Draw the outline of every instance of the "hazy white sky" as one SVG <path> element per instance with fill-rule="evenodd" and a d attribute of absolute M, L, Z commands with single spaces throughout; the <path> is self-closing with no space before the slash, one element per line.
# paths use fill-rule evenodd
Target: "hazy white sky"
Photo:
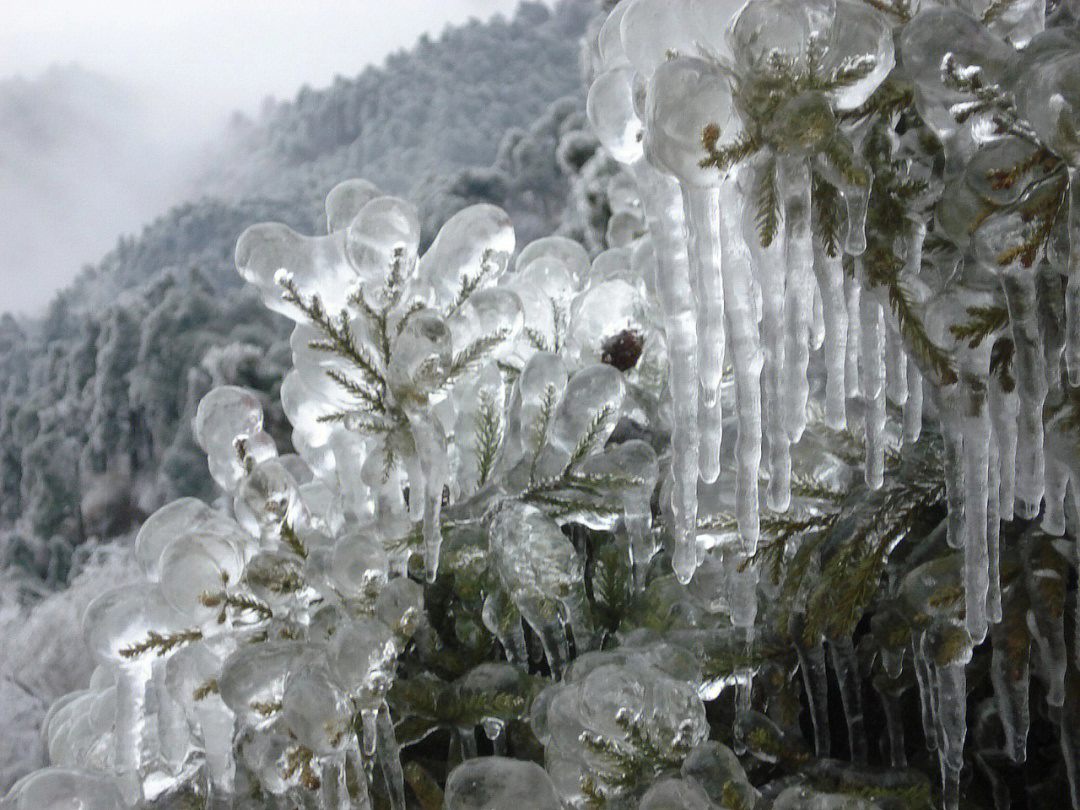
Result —
<path fill-rule="evenodd" d="M 472 17 L 488 18 L 497 12 L 512 13 L 518 0 L 0 0 L 0 78 L 18 73 L 30 77 L 52 64 L 76 61 L 87 68 L 176 95 L 175 101 L 254 111 L 265 94 L 288 98 L 304 83 L 320 86 L 330 83 L 335 74 L 350 76 L 399 48 L 410 45 L 425 31 L 437 34 L 448 24 L 458 24 Z"/>
<path fill-rule="evenodd" d="M 83 69 L 112 78 L 131 91 L 141 105 L 134 111 L 97 108 L 99 101 L 85 101 L 105 124 L 90 133 L 79 130 L 83 122 L 49 104 L 43 84 L 34 83 L 7 112 L 0 93 L 0 123 L 17 128 L 14 133 L 0 132 L 0 301 L 0 309 L 36 313 L 88 263 L 96 263 L 121 235 L 134 232 L 192 194 L 190 179 L 203 146 L 221 134 L 228 112 L 239 109 L 253 116 L 266 96 L 290 100 L 305 83 L 316 88 L 330 85 L 336 75 L 355 76 L 367 65 L 380 64 L 389 53 L 412 46 L 425 31 L 436 38 L 446 26 L 513 12 L 519 0 L 0 0 L 0 83 L 15 76 L 34 81 L 52 65 L 78 63 Z"/>

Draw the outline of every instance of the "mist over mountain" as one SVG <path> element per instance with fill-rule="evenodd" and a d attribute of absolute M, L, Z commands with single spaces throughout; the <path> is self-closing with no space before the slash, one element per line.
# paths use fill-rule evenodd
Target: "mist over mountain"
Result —
<path fill-rule="evenodd" d="M 75 65 L 56 66 L 33 78 L 14 77 L 0 82 L 0 211 L 0 275 L 5 291 L 3 310 L 39 314 L 59 284 L 70 280 L 85 261 L 102 256 L 122 232 L 165 212 L 170 206 L 194 194 L 196 165 L 205 160 L 205 132 L 184 131 L 168 118 L 167 108 L 134 88 Z"/>

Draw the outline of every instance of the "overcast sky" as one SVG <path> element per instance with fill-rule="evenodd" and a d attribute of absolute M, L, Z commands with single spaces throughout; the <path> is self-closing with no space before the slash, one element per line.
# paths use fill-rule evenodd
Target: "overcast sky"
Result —
<path fill-rule="evenodd" d="M 51 66 L 77 63 L 86 69 L 115 79 L 150 103 L 145 123 L 123 127 L 147 144 L 119 144 L 112 158 L 132 167 L 132 178 L 101 160 L 99 149 L 84 155 L 69 143 L 61 153 L 27 154 L 31 144 L 1 153 L 0 174 L 0 310 L 37 311 L 87 263 L 97 261 L 121 233 L 135 232 L 178 200 L 180 174 L 196 147 L 211 139 L 234 108 L 253 115 L 266 95 L 288 100 L 306 83 L 316 88 L 330 85 L 335 75 L 353 76 L 400 48 L 411 46 L 424 31 L 436 36 L 448 25 L 513 12 L 518 0 L 0 0 L 0 82 L 18 76 L 33 81 Z"/>
<path fill-rule="evenodd" d="M 409 46 L 425 31 L 437 34 L 448 24 L 458 24 L 472 17 L 487 18 L 498 12 L 512 13 L 518 0 L 0 0 L 0 76 L 32 75 L 55 63 L 78 62 L 86 68 L 207 103 L 253 112 L 265 94 L 289 98 L 304 82 L 323 87 L 337 74 L 351 76 L 399 48 Z"/>

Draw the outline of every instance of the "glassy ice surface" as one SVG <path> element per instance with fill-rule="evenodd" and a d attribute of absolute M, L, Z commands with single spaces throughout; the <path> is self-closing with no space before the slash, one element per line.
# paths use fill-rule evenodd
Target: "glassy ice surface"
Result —
<path fill-rule="evenodd" d="M 851 0 L 749 0 L 730 22 L 705 0 L 622 0 L 599 25 L 585 114 L 603 151 L 592 157 L 606 249 L 593 256 L 565 235 L 540 238 L 521 248 L 508 214 L 487 202 L 462 208 L 425 244 L 420 208 L 358 179 L 335 186 L 326 199 L 327 234 L 307 236 L 275 223 L 250 227 L 237 242 L 236 268 L 269 307 L 295 321 L 279 395 L 293 433 L 279 454 L 271 405 L 241 386 L 216 386 L 198 403 L 192 431 L 223 494 L 215 501 L 184 498 L 151 512 L 133 542 L 143 582 L 106 591 L 86 609 L 84 635 L 100 666 L 90 687 L 56 702 L 45 721 L 50 767 L 18 783 L 7 801 L 17 808 L 131 806 L 190 793 L 210 806 L 246 806 L 242 790 L 294 807 L 406 807 L 410 789 L 430 805 L 432 774 L 402 764 L 401 745 L 450 741 L 444 807 L 601 805 L 647 808 L 872 808 L 910 761 L 913 707 L 941 780 L 933 799 L 958 808 L 968 767 L 991 771 L 987 757 L 1021 763 L 1051 747 L 1033 724 L 1049 716 L 1077 795 L 1069 620 L 1080 473 L 1074 386 L 1080 376 L 1080 153 L 1077 43 L 1066 4 L 961 2 L 895 6 Z M 812 759 L 821 779 L 755 787 L 747 775 Z M 705 704 L 730 690 L 730 748 L 713 739 Z M 525 720 L 544 765 L 476 752 L 520 753 Z M 871 699 L 882 703 L 885 745 L 873 745 Z M 865 772 L 880 756 L 894 766 L 887 776 Z M 914 491 L 933 513 L 908 507 Z"/>

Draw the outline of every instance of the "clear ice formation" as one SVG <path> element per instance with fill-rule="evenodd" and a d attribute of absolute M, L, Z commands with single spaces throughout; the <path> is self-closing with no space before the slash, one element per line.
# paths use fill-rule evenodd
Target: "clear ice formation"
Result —
<path fill-rule="evenodd" d="M 57 701 L 44 722 L 51 766 L 18 782 L 4 807 L 135 807 L 187 786 L 222 808 L 243 783 L 283 802 L 334 810 L 371 806 L 367 780 L 378 778 L 392 810 L 405 810 L 404 776 L 388 700 L 406 645 L 439 646 L 424 614 L 425 587 L 452 556 L 454 585 L 483 604 L 480 619 L 453 632 L 496 638 L 509 662 L 476 667 L 452 685 L 458 699 L 492 686 L 528 691 L 521 667 L 542 661 L 555 679 L 530 702 L 529 723 L 545 754 L 545 768 L 499 757 L 475 759 L 475 727 L 453 728 L 464 762 L 448 775 L 446 808 L 581 804 L 589 791 L 620 804 L 632 793 L 610 764 L 660 749 L 673 757 L 633 798 L 643 810 L 756 804 L 760 798 L 731 750 L 709 739 L 704 702 L 735 686 L 739 753 L 775 762 L 758 738 L 784 732 L 750 705 L 756 664 L 706 677 L 702 651 L 751 658 L 762 593 L 775 594 L 753 561 L 764 522 L 800 504 L 793 460 L 814 455 L 814 423 L 861 436 L 863 476 L 873 498 L 890 496 L 887 465 L 897 442 L 917 450 L 925 411 L 943 432 L 947 555 L 920 564 L 891 586 L 890 608 L 917 617 L 911 638 L 896 642 L 877 615 L 870 633 L 880 645 L 872 681 L 884 707 L 891 763 L 905 767 L 901 674 L 913 670 L 924 734 L 941 768 L 943 806 L 957 808 L 967 732 L 967 665 L 974 647 L 991 638 L 990 682 L 1009 760 L 1027 758 L 1032 669 L 1060 729 L 1074 798 L 1080 798 L 1076 733 L 1065 720 L 1068 653 L 1062 609 L 1072 560 L 1054 546 L 1080 516 L 1080 433 L 1066 404 L 1080 381 L 1080 54 L 1075 34 L 1045 27 L 1042 1 L 922 3 L 894 38 L 893 21 L 858 0 L 748 0 L 729 26 L 713 0 L 621 0 L 600 28 L 586 114 L 605 150 L 628 171 L 611 183 L 610 249 L 594 258 L 565 237 L 542 238 L 520 249 L 506 212 L 475 204 L 452 216 L 422 253 L 418 209 L 360 179 L 339 184 L 326 198 L 327 235 L 305 236 L 274 223 L 250 227 L 236 244 L 236 268 L 270 308 L 294 320 L 291 368 L 280 388 L 296 454 L 278 454 L 257 395 L 236 386 L 215 387 L 199 404 L 192 431 L 224 496 L 215 507 L 184 497 L 151 514 L 133 543 L 144 581 L 106 591 L 87 608 L 83 631 L 99 665 L 89 688 Z M 644 594 L 692 627 L 672 645 L 639 628 L 602 651 L 586 595 L 580 528 L 611 533 L 625 543 L 628 588 L 644 589 L 648 564 L 666 542 L 674 576 L 653 578 Z M 867 762 L 863 647 L 848 637 L 809 636 L 802 604 L 789 616 L 818 758 L 831 755 L 827 666 L 836 674 L 852 761 Z M 878 127 L 862 113 L 896 68 L 911 88 L 918 122 Z M 791 785 L 773 798 L 772 807 L 868 807 L 874 804 Z M 670 451 L 662 455 L 634 432 L 644 422 L 670 429 Z M 496 749 L 506 744 L 505 718 L 485 715 L 479 723 Z M 1017 549 L 1002 541 L 1002 521 L 1033 521 Z M 906 203 L 882 223 L 882 199 L 903 192 Z M 934 167 L 927 139 L 938 139 L 946 164 Z M 659 487 L 664 535 L 654 525 L 653 494 Z"/>
<path fill-rule="evenodd" d="M 738 416 L 738 521 L 742 540 L 751 554 L 756 547 L 759 529 L 758 475 L 763 458 L 769 509 L 784 512 L 790 500 L 791 445 L 799 440 L 808 420 L 810 348 L 816 337 L 814 310 L 816 297 L 822 310 L 820 336 L 829 359 L 829 420 L 838 427 L 845 425 L 844 405 L 848 315 L 842 303 L 840 256 L 814 243 L 810 180 L 816 143 L 778 126 L 768 133 L 770 156 L 742 168 L 705 158 L 746 146 L 745 111 L 736 102 L 737 85 L 764 77 L 778 58 L 806 66 L 812 42 L 825 42 L 823 61 L 831 70 L 855 60 L 866 67 L 865 75 L 830 96 L 811 93 L 790 100 L 802 110 L 814 109 L 826 122 L 864 102 L 894 65 L 891 34 L 878 18 L 858 4 L 749 2 L 737 16 L 727 42 L 716 28 L 695 26 L 715 13 L 705 1 L 670 4 L 640 0 L 617 6 L 602 30 L 600 48 L 604 70 L 589 89 L 588 114 L 602 144 L 636 176 L 656 256 L 656 282 L 669 348 L 669 388 L 673 404 L 672 479 L 674 566 L 678 578 L 688 582 L 698 564 L 699 481 L 711 485 L 719 476 L 721 384 L 726 362 L 733 368 Z M 847 252 L 861 253 L 869 176 L 859 183 L 841 182 L 848 213 Z M 768 185 L 778 198 L 771 238 L 759 240 L 751 207 L 739 203 Z M 862 366 L 879 367 L 885 338 L 865 348 Z M 880 458 L 884 447 L 880 429 L 872 429 L 868 454 Z M 716 61 L 718 54 L 731 52 L 735 70 Z M 884 395 L 874 398 L 883 413 Z M 778 15 L 791 25 L 776 25 Z"/>
<path fill-rule="evenodd" d="M 501 757 L 485 757 L 465 762 L 455 768 L 447 778 L 444 807 L 448 810 L 494 810 L 498 808 L 525 807 L 541 810 L 559 810 L 562 806 L 551 780 L 545 770 L 535 763 Z"/>
<path fill-rule="evenodd" d="M 423 586 L 413 577 L 434 581 L 445 536 L 456 554 L 480 538 L 485 625 L 511 658 L 527 665 L 526 626 L 541 640 L 549 670 L 559 675 L 577 652 L 596 646 L 580 554 L 561 527 L 569 522 L 626 536 L 630 563 L 639 581 L 656 551 L 651 500 L 661 474 L 655 449 L 638 437 L 609 442 L 618 427 L 657 409 L 651 391 L 666 362 L 666 341 L 647 304 L 651 289 L 631 267 L 630 250 L 602 255 L 594 265 L 580 245 L 558 236 L 526 245 L 512 265 L 515 237 L 506 214 L 489 204 L 467 208 L 450 219 L 421 256 L 417 210 L 363 181 L 347 181 L 327 196 L 328 236 L 304 237 L 275 225 L 254 225 L 237 242 L 237 267 L 271 307 L 297 321 L 290 343 L 294 362 L 280 389 L 297 454 L 281 455 L 264 426 L 263 405 L 254 393 L 231 385 L 212 389 L 198 405 L 192 431 L 224 496 L 215 508 L 189 496 L 167 504 L 148 517 L 133 543 L 144 581 L 104 592 L 86 610 L 83 632 L 101 665 L 90 688 L 58 702 L 45 725 L 53 767 L 19 783 L 11 795 L 16 807 L 136 807 L 188 788 L 227 808 L 242 784 L 257 784 L 265 796 L 332 810 L 370 806 L 367 778 L 378 779 L 394 810 L 405 810 L 404 778 L 387 698 L 401 653 L 425 622 Z M 504 720 L 493 716 L 482 724 L 498 745 Z M 678 698 L 697 701 L 695 689 L 671 682 Z M 456 689 L 482 688 L 479 668 Z M 510 762 L 514 786 L 523 778 L 524 763 Z M 473 802 L 466 788 L 452 803 Z"/>
<path fill-rule="evenodd" d="M 588 115 L 602 144 L 636 178 L 655 253 L 656 282 L 670 351 L 668 381 L 673 410 L 670 492 L 675 573 L 686 582 L 702 562 L 700 523 L 712 506 L 702 498 L 719 473 L 721 379 L 730 365 L 736 414 L 737 520 L 742 543 L 751 553 L 757 544 L 761 508 L 784 513 L 791 502 L 792 452 L 808 422 L 810 352 L 820 347 L 825 370 L 823 418 L 831 428 L 860 430 L 865 438 L 865 477 L 870 489 L 881 488 L 890 444 L 888 402 L 902 408 L 902 442 L 918 441 L 926 397 L 945 431 L 949 545 L 963 551 L 964 630 L 976 645 L 1002 617 L 1000 521 L 1041 517 L 1044 531 L 1060 536 L 1080 500 L 1073 424 L 1060 402 L 1080 379 L 1080 317 L 1080 55 L 1067 29 L 1044 30 L 1043 3 L 924 3 L 896 39 L 920 119 L 945 147 L 945 186 L 926 171 L 919 143 L 891 133 L 881 142 L 906 181 L 923 184 L 922 196 L 907 211 L 896 282 L 882 281 L 875 238 L 865 223 L 875 179 L 859 150 L 877 149 L 874 133 L 842 123 L 889 75 L 897 61 L 889 22 L 864 4 L 834 0 L 749 0 L 736 15 L 726 35 L 708 25 L 711 3 L 625 0 L 612 11 L 600 34 L 600 71 L 589 92 Z M 846 231 L 824 244 L 817 186 L 831 186 L 846 209 Z M 853 78 L 777 96 L 780 76 L 850 70 Z M 926 688 L 957 690 L 962 665 L 927 666 Z M 978 94 L 1007 93 L 1019 123 L 1010 131 L 992 104 L 971 101 Z M 1000 313 L 1003 318 L 976 339 L 963 330 L 963 314 Z M 959 739 L 944 733 L 943 774 L 954 793 Z M 944 259 L 923 254 L 929 225 L 956 249 Z M 1064 207 L 1049 241 L 1037 213 L 1058 200 L 1064 186 Z M 1011 352 L 1015 380 L 1001 374 L 1004 352 Z M 1035 237 L 1047 241 L 1044 260 L 1026 245 Z M 926 339 L 912 332 L 908 311 L 926 325 Z M 1021 167 L 1007 183 L 996 178 L 1009 166 Z M 1047 156 L 1061 168 L 1045 169 Z"/>

